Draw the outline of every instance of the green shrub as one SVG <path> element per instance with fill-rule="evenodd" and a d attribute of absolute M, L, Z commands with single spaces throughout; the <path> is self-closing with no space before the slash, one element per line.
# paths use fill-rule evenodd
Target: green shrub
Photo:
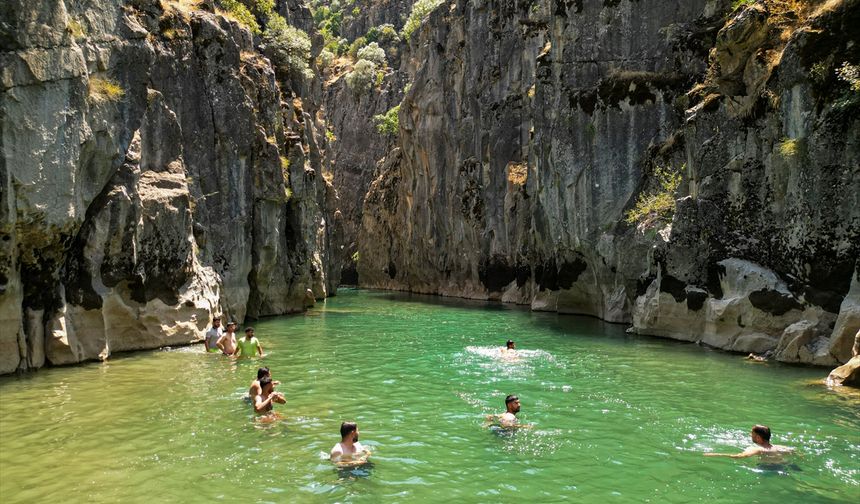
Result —
<path fill-rule="evenodd" d="M 428 15 L 445 1 L 443 0 L 418 0 L 412 7 L 411 11 L 401 31 L 401 37 L 408 41 L 413 33 L 418 29 Z"/>
<path fill-rule="evenodd" d="M 375 85 L 377 88 L 381 88 L 382 84 L 383 84 L 385 76 L 385 72 L 383 70 L 379 70 L 376 74 Z"/>
<path fill-rule="evenodd" d="M 364 59 L 372 62 L 379 66 L 386 67 L 386 58 L 385 51 L 376 42 L 372 42 L 358 50 L 356 55 L 357 59 Z"/>
<path fill-rule="evenodd" d="M 654 192 L 640 195 L 634 208 L 628 211 L 624 220 L 629 224 L 639 224 L 645 227 L 649 227 L 658 222 L 670 222 L 677 206 L 674 195 L 681 181 L 681 173 L 660 167 L 656 167 L 653 176 L 657 181 L 659 188 Z"/>
<path fill-rule="evenodd" d="M 373 85 L 377 68 L 373 62 L 366 60 L 359 60 L 354 66 L 352 71 L 345 75 L 346 83 L 351 90 L 357 94 L 363 93 L 369 91 Z"/>
<path fill-rule="evenodd" d="M 400 41 L 400 38 L 393 24 L 382 24 L 377 27 L 379 33 L 377 41 L 384 43 L 396 43 Z"/>
<path fill-rule="evenodd" d="M 373 118 L 376 125 L 377 131 L 381 134 L 392 136 L 398 134 L 399 130 L 399 114 L 400 106 L 399 104 L 393 107 L 384 114 L 375 115 Z"/>
<path fill-rule="evenodd" d="M 323 49 L 320 53 L 318 58 L 320 67 L 325 68 L 329 67 L 333 63 L 335 56 L 333 52 L 327 49 Z"/>
<path fill-rule="evenodd" d="M 224 10 L 219 13 L 233 19 L 249 29 L 255 34 L 260 34 L 261 32 L 260 27 L 255 17 L 247 7 L 237 0 L 218 0 L 218 2 Z"/>
<path fill-rule="evenodd" d="M 357 54 L 360 49 L 367 45 L 367 41 L 364 37 L 360 37 L 353 41 L 349 48 L 348 53 L 350 57 L 357 59 Z"/>
<path fill-rule="evenodd" d="M 303 31 L 287 24 L 283 17 L 274 13 L 269 20 L 266 30 L 263 34 L 263 38 L 271 53 L 272 61 L 276 67 L 288 72 L 298 74 L 306 78 L 312 78 L 313 74 L 309 66 L 311 46 L 310 37 Z"/>
<path fill-rule="evenodd" d="M 732 6 L 732 11 L 738 10 L 740 8 L 747 5 L 755 3 L 756 0 L 734 0 Z"/>

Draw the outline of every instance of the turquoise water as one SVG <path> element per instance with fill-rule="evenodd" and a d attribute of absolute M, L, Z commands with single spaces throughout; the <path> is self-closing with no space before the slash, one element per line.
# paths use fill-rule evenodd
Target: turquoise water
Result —
<path fill-rule="evenodd" d="M 103 363 L 51 369 L 0 379 L 0 500 L 4 502 L 195 502 L 207 500 L 254 502 L 847 502 L 860 500 L 860 410 L 857 396 L 831 391 L 816 383 L 827 370 L 745 361 L 738 356 L 671 341 L 625 335 L 623 327 L 587 318 L 534 313 L 514 307 L 377 292 L 344 290 L 306 315 L 267 319 L 256 324 L 257 335 L 268 354 L 265 359 L 288 402 L 275 408 L 283 418 L 271 424 L 258 421 L 242 398 L 260 361 L 236 362 L 203 352 L 201 346 L 130 354 Z M 797 447 L 800 453 L 784 465 L 771 466 L 748 460 L 704 458 L 703 451 L 737 452 L 748 445 L 748 430 L 755 423 L 769 424 L 776 443 Z M 352 471 L 337 470 L 326 459 L 343 420 L 358 421 L 362 443 L 374 450 L 373 465 Z M 502 412 L 504 395 L 518 393 L 522 404 L 521 419 L 535 428 L 506 435 L 483 427 L 485 414 Z M 509 337 L 518 343 L 519 360 L 501 359 L 497 350 Z"/>

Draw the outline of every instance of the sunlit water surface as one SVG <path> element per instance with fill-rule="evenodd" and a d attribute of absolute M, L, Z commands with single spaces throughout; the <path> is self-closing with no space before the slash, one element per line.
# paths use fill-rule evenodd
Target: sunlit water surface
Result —
<path fill-rule="evenodd" d="M 858 502 L 860 498 L 860 415 L 856 396 L 830 391 L 815 382 L 826 372 L 820 369 L 748 362 L 737 356 L 682 343 L 625 335 L 624 328 L 587 318 L 534 313 L 512 307 L 375 292 L 345 290 L 306 315 L 267 319 L 256 324 L 258 335 L 268 354 L 262 363 L 271 367 L 288 401 L 276 408 L 284 417 L 273 424 L 260 424 L 242 399 L 260 361 L 239 362 L 202 352 L 201 346 L 130 354 L 103 363 L 51 369 L 0 379 L 0 502 L 196 502 L 210 500 L 253 502 L 698 502 Z M 738 451 L 748 445 L 748 428 L 755 423 L 770 424 L 777 443 L 798 447 L 799 454 L 785 465 L 702 457 L 705 450 Z M 357 420 L 363 443 L 374 449 L 373 465 L 354 471 L 336 470 L 324 457 L 337 440 L 341 420 Z M 502 412 L 504 395 L 518 393 L 522 403 L 521 420 L 536 426 L 509 435 L 483 427 L 485 414 Z M 497 349 L 510 337 L 520 349 L 516 358 L 505 357 Z"/>

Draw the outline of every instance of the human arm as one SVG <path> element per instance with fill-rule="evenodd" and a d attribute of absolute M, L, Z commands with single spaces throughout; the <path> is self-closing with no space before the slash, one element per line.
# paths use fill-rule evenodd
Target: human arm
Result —
<path fill-rule="evenodd" d="M 222 353 L 227 354 L 226 349 L 225 351 L 225 346 L 224 342 L 225 336 L 221 335 L 216 342 L 216 347 L 222 351 Z"/>
<path fill-rule="evenodd" d="M 711 452 L 707 453 L 704 453 L 704 456 L 711 457 L 716 457 L 739 458 L 745 458 L 757 455 L 762 451 L 756 447 L 750 447 L 740 453 L 735 454 L 715 453 Z"/>
<path fill-rule="evenodd" d="M 257 346 L 258 354 L 260 358 L 263 358 L 264 356 L 263 347 L 259 342 L 258 340 Z"/>
<path fill-rule="evenodd" d="M 334 462 L 339 462 L 342 456 L 343 456 L 343 452 L 341 447 L 339 443 L 331 450 L 330 455 L 330 460 Z"/>
<path fill-rule="evenodd" d="M 255 399 L 255 403 L 254 408 L 257 413 L 265 412 L 265 409 L 270 405 L 274 398 L 274 393 L 264 400 L 263 400 L 261 395 L 257 395 Z"/>

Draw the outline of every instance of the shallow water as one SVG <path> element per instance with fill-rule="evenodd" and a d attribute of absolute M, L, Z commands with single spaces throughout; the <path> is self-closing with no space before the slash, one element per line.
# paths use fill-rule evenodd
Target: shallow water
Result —
<path fill-rule="evenodd" d="M 833 392 L 815 383 L 826 370 L 746 361 L 736 356 L 676 342 L 624 335 L 624 327 L 586 318 L 535 313 L 507 306 L 343 289 L 340 294 L 306 315 L 267 319 L 256 324 L 257 335 L 269 355 L 261 362 L 271 367 L 288 404 L 275 406 L 283 420 L 268 424 L 258 422 L 242 398 L 260 362 L 239 362 L 202 352 L 201 346 L 124 355 L 106 363 L 40 370 L 20 378 L 0 378 L 0 498 L 1 502 L 193 502 L 207 500 L 258 502 L 481 502 L 522 500 L 540 502 L 843 502 L 860 500 L 860 403 L 854 396 Z M 738 451 L 747 446 L 748 430 L 754 422 L 771 425 L 775 443 L 798 447 L 800 453 L 783 465 L 702 457 L 702 451 Z M 373 465 L 352 471 L 335 470 L 323 457 L 337 441 L 340 421 L 357 420 L 363 443 L 374 451 Z M 485 414 L 502 412 L 504 395 L 518 393 L 522 402 L 521 420 L 535 427 L 510 434 L 483 427 Z M 504 359 L 498 350 L 509 337 L 517 342 L 518 357 Z"/>

